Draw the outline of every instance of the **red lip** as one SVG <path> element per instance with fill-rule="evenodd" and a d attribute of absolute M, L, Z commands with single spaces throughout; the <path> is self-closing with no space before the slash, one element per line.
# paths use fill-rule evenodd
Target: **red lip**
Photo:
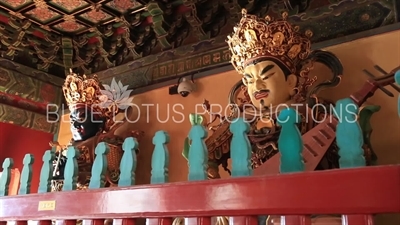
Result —
<path fill-rule="evenodd" d="M 254 95 L 255 99 L 258 100 L 262 98 L 264 98 L 268 96 L 269 94 L 269 92 L 267 91 L 258 91 L 260 92 L 255 92 Z"/>

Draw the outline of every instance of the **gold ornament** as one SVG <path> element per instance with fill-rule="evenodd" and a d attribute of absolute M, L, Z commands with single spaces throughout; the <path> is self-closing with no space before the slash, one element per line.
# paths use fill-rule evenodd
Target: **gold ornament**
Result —
<path fill-rule="evenodd" d="M 113 119 L 117 112 L 118 112 L 118 108 L 114 107 L 105 107 L 101 104 L 107 101 L 107 96 L 103 95 L 100 90 L 104 89 L 96 74 L 89 78 L 86 75 L 80 76 L 72 72 L 70 68 L 70 74 L 66 78 L 63 87 L 63 93 L 69 108 L 71 111 L 77 108 L 83 107 L 87 107 L 91 109 L 95 114 L 107 120 L 104 130 L 107 132 L 114 123 Z"/>
<path fill-rule="evenodd" d="M 89 106 L 96 105 L 101 103 L 99 97 L 102 95 L 101 90 L 102 85 L 95 74 L 92 78 L 88 78 L 84 75 L 80 76 L 72 72 L 70 68 L 70 74 L 66 78 L 62 89 L 67 103 L 70 109 L 74 108 L 78 105 L 83 104 Z"/>
<path fill-rule="evenodd" d="M 234 28 L 233 34 L 229 36 L 227 42 L 232 54 L 231 62 L 236 70 L 241 74 L 244 74 L 244 69 L 248 64 L 257 59 L 268 58 L 278 61 L 292 73 L 295 74 L 299 72 L 299 63 L 306 59 L 311 54 L 311 47 L 310 36 L 304 35 L 298 32 L 299 28 L 286 21 L 288 14 L 283 12 L 282 19 L 274 20 L 270 16 L 266 16 L 265 19 L 253 15 L 249 15 L 245 9 L 242 9 L 242 17 L 239 23 Z"/>

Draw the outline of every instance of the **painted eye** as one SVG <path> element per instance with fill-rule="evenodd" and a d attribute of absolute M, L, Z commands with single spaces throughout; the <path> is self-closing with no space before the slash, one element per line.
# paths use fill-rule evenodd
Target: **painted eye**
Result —
<path fill-rule="evenodd" d="M 261 79 L 265 80 L 269 78 L 275 74 L 275 72 L 274 72 L 270 74 L 269 74 Z"/>

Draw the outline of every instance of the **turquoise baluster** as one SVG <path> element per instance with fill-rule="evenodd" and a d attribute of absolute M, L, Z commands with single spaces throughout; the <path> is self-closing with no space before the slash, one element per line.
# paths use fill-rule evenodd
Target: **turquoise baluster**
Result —
<path fill-rule="evenodd" d="M 0 178 L 0 196 L 6 196 L 8 195 L 9 187 L 11 179 L 11 171 L 13 167 L 14 164 L 13 159 L 9 158 L 6 158 L 3 162 L 2 167 L 3 169 L 2 174 Z"/>
<path fill-rule="evenodd" d="M 303 143 L 302 136 L 299 130 L 297 124 L 301 123 L 301 117 L 296 110 L 291 108 L 287 108 L 280 112 L 278 118 L 278 123 L 282 126 L 278 142 L 278 147 L 281 155 L 280 172 L 284 173 L 303 172 L 305 168 L 302 155 L 303 147 Z M 281 216 L 281 224 L 311 224 L 310 217 L 306 216 L 298 215 L 287 215 L 285 216 Z"/>
<path fill-rule="evenodd" d="M 400 70 L 398 70 L 397 72 L 396 70 L 395 76 L 395 80 L 397 85 L 400 85 Z M 400 118 L 400 94 L 398 97 L 398 114 Z"/>
<path fill-rule="evenodd" d="M 278 142 L 278 147 L 281 155 L 280 162 L 280 172 L 283 173 L 300 172 L 304 171 L 304 164 L 302 155 L 303 147 L 303 142 L 301 134 L 298 128 L 297 124 L 301 122 L 301 118 L 299 114 L 292 108 L 288 108 L 281 111 L 278 117 L 278 123 L 282 126 Z"/>
<path fill-rule="evenodd" d="M 230 130 L 233 135 L 230 145 L 230 151 L 232 163 L 231 177 L 250 176 L 252 175 L 251 161 L 251 155 L 252 151 L 251 147 L 250 142 L 247 135 L 250 130 L 250 125 L 242 118 L 238 118 L 230 124 Z"/>
<path fill-rule="evenodd" d="M 364 157 L 363 142 L 363 138 L 362 131 L 357 119 L 359 108 L 350 98 L 345 98 L 337 101 L 335 108 L 335 113 L 338 120 L 338 124 L 336 130 L 336 141 L 339 148 L 339 152 L 338 153 L 340 157 L 339 162 L 340 168 L 344 168 L 359 167 L 366 166 L 366 162 Z"/>
<path fill-rule="evenodd" d="M 43 162 L 43 163 L 40 174 L 40 179 L 39 184 L 38 193 L 44 193 L 51 192 L 51 182 L 53 174 L 53 162 L 55 158 L 55 152 L 51 150 L 46 150 L 42 158 Z"/>
<path fill-rule="evenodd" d="M 192 142 L 189 149 L 189 174 L 188 179 L 189 181 L 200 180 L 207 180 L 207 173 L 206 171 L 208 159 L 208 153 L 206 145 L 204 140 L 208 134 L 207 130 L 201 125 L 193 125 L 189 133 L 189 138 Z"/>
<path fill-rule="evenodd" d="M 34 156 L 31 154 L 27 154 L 24 156 L 23 163 L 23 167 L 20 179 L 20 185 L 18 195 L 30 194 L 31 183 L 33 171 L 32 165 L 34 162 Z"/>
<path fill-rule="evenodd" d="M 118 184 L 119 187 L 128 186 L 133 186 L 135 183 L 135 172 L 137 164 L 137 160 L 136 151 L 137 150 L 139 145 L 136 139 L 132 137 L 127 137 L 124 141 L 122 148 L 124 152 L 121 160 L 120 167 L 121 174 L 119 179 Z"/>
<path fill-rule="evenodd" d="M 207 175 L 208 151 L 204 140 L 208 134 L 207 130 L 201 125 L 195 125 L 191 127 L 188 137 L 191 141 L 191 143 L 188 154 L 189 167 L 189 171 L 188 180 L 190 181 L 194 181 L 207 180 L 208 176 Z M 193 217 L 184 219 L 184 224 L 199 224 L 197 223 L 206 224 L 211 224 L 211 217 Z"/>
<path fill-rule="evenodd" d="M 167 132 L 161 130 L 156 132 L 152 140 L 152 142 L 155 146 L 153 151 L 151 163 L 152 167 L 151 174 L 151 184 L 159 184 L 168 183 L 168 174 L 169 156 L 169 152 L 167 146 L 170 140 L 170 138 Z M 173 224 L 172 218 L 146 218 L 146 224 Z"/>
<path fill-rule="evenodd" d="M 153 143 L 155 146 L 152 156 L 152 160 L 151 163 L 152 167 L 151 176 L 151 184 L 155 184 L 166 183 L 168 182 L 168 176 L 169 156 L 169 152 L 167 146 L 170 140 L 168 133 L 164 131 L 157 131 L 154 137 L 153 138 Z"/>
<path fill-rule="evenodd" d="M 231 175 L 233 177 L 244 177 L 252 175 L 251 158 L 252 151 L 250 142 L 247 135 L 250 130 L 250 125 L 243 118 L 239 117 L 234 120 L 230 125 L 230 131 L 232 134 L 232 139 L 230 144 L 231 166 L 232 164 Z M 259 220 L 257 216 L 248 216 L 244 217 L 229 217 L 229 223 L 234 224 L 255 224 Z M 265 217 L 260 217 L 261 222 Z M 265 224 L 265 222 L 262 223 Z"/>
<path fill-rule="evenodd" d="M 105 178 L 107 171 L 108 164 L 107 159 L 107 153 L 108 155 L 110 149 L 109 148 L 108 144 L 104 142 L 99 142 L 95 149 L 95 152 L 96 156 L 92 166 L 90 182 L 89 183 L 89 189 L 93 189 L 102 188 L 105 186 L 106 180 Z"/>
<path fill-rule="evenodd" d="M 67 161 L 64 170 L 64 183 L 62 189 L 62 191 L 69 191 L 76 190 L 77 188 L 78 169 L 77 156 L 78 158 L 80 154 L 78 150 L 78 149 L 73 146 L 69 146 L 67 150 Z"/>
<path fill-rule="evenodd" d="M 138 149 L 139 145 L 136 139 L 132 137 L 129 137 L 124 140 L 124 142 L 122 146 L 122 150 L 124 151 L 120 164 L 120 174 L 118 182 L 118 187 L 124 187 L 131 186 L 135 185 L 135 172 L 137 164 L 137 157 L 136 153 Z M 113 224 L 136 224 L 136 218 L 125 218 L 123 219 L 113 219 Z"/>

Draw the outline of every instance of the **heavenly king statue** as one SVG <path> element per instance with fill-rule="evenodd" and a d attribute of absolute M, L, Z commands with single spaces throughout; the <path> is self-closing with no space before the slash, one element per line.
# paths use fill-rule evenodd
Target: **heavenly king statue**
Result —
<path fill-rule="evenodd" d="M 106 100 L 107 96 L 102 94 L 101 90 L 104 88 L 95 74 L 92 78 L 77 75 L 70 70 L 70 74 L 66 78 L 63 88 L 63 92 L 70 111 L 70 126 L 72 137 L 72 141 L 68 144 L 78 148 L 80 153 L 78 160 L 79 175 L 78 182 L 78 188 L 83 189 L 87 186 L 90 180 L 91 169 L 95 155 L 95 148 L 99 142 L 105 142 L 109 144 L 110 151 L 107 156 L 108 161 L 107 186 L 112 186 L 117 184 L 119 177 L 119 167 L 123 152 L 122 149 L 122 144 L 125 138 L 130 137 L 140 138 L 142 132 L 136 131 L 115 135 L 115 131 L 125 122 L 115 123 L 115 117 L 119 111 L 118 106 L 113 104 L 107 107 L 103 104 Z M 57 143 L 50 143 L 51 146 L 59 147 L 59 151 L 56 154 L 56 160 L 54 164 L 53 186 L 53 190 L 58 190 L 62 187 L 63 173 L 66 161 L 65 153 L 68 146 L 62 146 Z"/>
<path fill-rule="evenodd" d="M 301 34 L 298 27 L 293 26 L 286 20 L 288 15 L 284 13 L 282 19 L 275 20 L 269 17 L 263 18 L 247 14 L 246 10 L 243 10 L 241 20 L 227 40 L 232 56 L 231 63 L 242 78 L 233 88 L 229 96 L 229 102 L 234 106 L 231 115 L 224 117 L 218 114 L 210 124 L 214 122 L 218 116 L 221 120 L 219 124 L 209 128 L 214 131 L 206 141 L 209 153 L 208 174 L 210 179 L 220 178 L 218 168 L 220 164 L 228 173 L 227 162 L 230 156 L 229 148 L 232 135 L 229 130 L 229 121 L 238 116 L 245 116 L 250 122 L 251 128 L 248 136 L 253 149 L 251 162 L 254 170 L 265 163 L 279 151 L 278 140 L 280 128 L 277 122 L 277 115 L 282 108 L 291 107 L 297 110 L 302 119 L 299 124 L 299 130 L 304 135 L 327 117 L 327 113 L 334 112 L 329 108 L 333 106 L 332 102 L 324 101 L 316 96 L 317 92 L 323 88 L 337 86 L 340 82 L 340 77 L 343 71 L 342 64 L 336 56 L 329 52 L 318 50 L 312 51 L 310 39 L 312 32 L 308 31 L 305 35 Z M 333 140 L 315 170 L 338 168 L 338 148 Z M 316 85 L 317 78 L 308 76 L 315 62 L 319 62 L 330 68 L 333 75 L 331 80 Z M 377 159 L 367 139 L 364 146 L 367 165 L 372 163 Z M 203 107 L 212 115 L 210 111 L 210 105 L 206 99 Z M 366 110 L 377 111 L 378 109 L 366 107 Z M 367 121 L 369 126 L 369 117 Z"/>

